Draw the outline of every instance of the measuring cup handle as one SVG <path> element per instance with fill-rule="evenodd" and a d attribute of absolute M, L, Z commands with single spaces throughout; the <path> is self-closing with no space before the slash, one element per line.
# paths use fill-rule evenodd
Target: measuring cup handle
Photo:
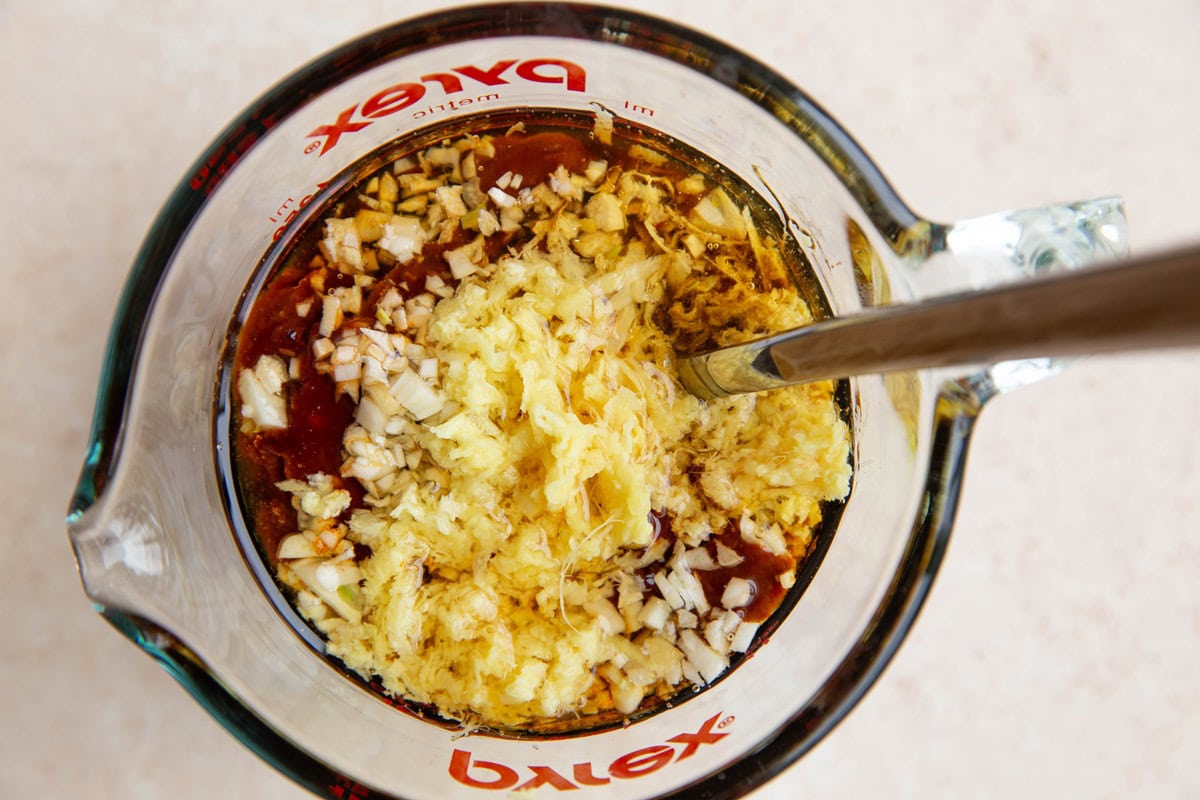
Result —
<path fill-rule="evenodd" d="M 906 275 L 914 300 L 999 286 L 1042 274 L 1077 269 L 1128 255 L 1128 225 L 1121 197 L 1106 197 L 1085 201 L 1003 212 L 947 224 L 929 223 L 926 247 L 909 253 Z M 989 389 L 1002 391 L 1039 380 L 1061 369 L 1068 361 L 1046 358 L 1007 362 L 990 367 L 982 377 L 990 384 Z"/>
<path fill-rule="evenodd" d="M 1007 211 L 948 224 L 931 223 L 925 250 L 911 258 L 909 274 L 914 292 L 921 299 L 946 294 L 991 287 L 1043 273 L 1078 268 L 1089 264 L 1126 256 L 1128 252 L 1127 222 L 1121 198 L 1109 197 L 1073 203 Z"/>

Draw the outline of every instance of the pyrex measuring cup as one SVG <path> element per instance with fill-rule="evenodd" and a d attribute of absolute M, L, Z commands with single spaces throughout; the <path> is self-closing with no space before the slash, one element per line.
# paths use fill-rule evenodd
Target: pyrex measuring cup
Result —
<path fill-rule="evenodd" d="M 919 371 L 849 380 L 844 389 L 854 440 L 854 484 L 836 526 L 799 582 L 801 596 L 754 656 L 706 691 L 627 726 L 562 737 L 463 736 L 397 710 L 334 668 L 304 631 L 253 554 L 229 478 L 227 337 L 244 295 L 260 285 L 263 257 L 396 138 L 483 113 L 528 109 L 592 111 L 599 107 L 705 152 L 767 197 L 795 236 L 833 315 L 1002 282 L 1124 253 L 1125 229 L 1120 203 L 1111 199 L 1008 213 L 951 224 L 935 223 L 908 209 L 850 137 L 801 91 L 760 63 L 701 34 L 626 11 L 561 4 L 516 4 L 445 12 L 377 31 L 320 58 L 271 89 L 216 139 L 168 201 L 136 261 L 112 332 L 91 442 L 68 522 L 87 595 L 106 618 L 159 661 L 234 735 L 300 784 L 325 797 L 396 798 L 488 797 L 524 788 L 583 797 L 731 797 L 748 792 L 806 752 L 848 712 L 879 674 L 913 622 L 947 543 L 973 420 L 990 395 L 1047 374 L 1051 362 L 1017 362 L 971 371 Z"/>

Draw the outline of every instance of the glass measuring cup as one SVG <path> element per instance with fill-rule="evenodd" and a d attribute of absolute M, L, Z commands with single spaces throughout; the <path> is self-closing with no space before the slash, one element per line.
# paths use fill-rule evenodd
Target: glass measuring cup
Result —
<path fill-rule="evenodd" d="M 116 322 L 88 458 L 72 510 L 71 532 L 87 592 L 104 615 L 162 662 L 218 719 L 272 763 L 312 790 L 330 796 L 414 797 L 480 795 L 527 786 L 581 787 L 576 796 L 727 796 L 745 792 L 807 750 L 841 718 L 878 674 L 912 622 L 945 546 L 972 419 L 992 392 L 1041 375 L 1047 364 L 857 379 L 848 384 L 856 448 L 854 489 L 823 560 L 796 606 L 763 649 L 721 683 L 675 708 L 622 729 L 556 740 L 460 738 L 389 708 L 332 669 L 271 603 L 269 584 L 237 543 L 238 511 L 229 498 L 221 433 L 227 395 L 221 386 L 226 332 L 265 252 L 339 187 L 340 175 L 401 135 L 482 111 L 528 108 L 591 110 L 598 104 L 705 151 L 776 202 L 811 263 L 833 313 L 996 282 L 1122 250 L 1124 238 L 1118 203 L 1106 200 L 941 226 L 908 211 L 846 134 L 794 87 L 762 65 L 698 34 L 626 12 L 555 5 L 521 5 L 448 12 L 378 32 L 321 59 L 275 87 L 220 136 L 169 201 L 138 259 Z"/>

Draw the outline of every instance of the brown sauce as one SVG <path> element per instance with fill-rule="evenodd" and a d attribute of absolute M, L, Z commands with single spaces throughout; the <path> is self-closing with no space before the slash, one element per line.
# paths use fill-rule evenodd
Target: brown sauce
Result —
<path fill-rule="evenodd" d="M 797 561 L 793 556 L 774 554 L 755 544 L 745 541 L 731 523 L 716 540 L 738 554 L 743 560 L 736 565 L 708 570 L 697 570 L 696 574 L 705 592 L 706 599 L 714 606 L 719 605 L 726 586 L 732 578 L 739 578 L 749 581 L 753 587 L 751 603 L 738 610 L 743 619 L 750 622 L 764 622 L 779 606 L 788 592 L 779 581 L 779 576 L 796 571 Z M 715 551 L 715 543 L 709 550 Z"/>
<path fill-rule="evenodd" d="M 720 543 L 740 556 L 743 560 L 736 565 L 695 570 L 709 604 L 715 607 L 720 605 L 725 588 L 731 579 L 740 578 L 749 581 L 753 587 L 752 602 L 738 610 L 743 619 L 749 622 L 762 622 L 768 619 L 779 607 L 787 593 L 777 578 L 784 573 L 794 572 L 798 564 L 797 559 L 789 555 L 778 555 L 742 538 L 735 523 L 731 520 L 724 530 L 706 543 L 706 551 L 716 561 L 716 542 Z M 651 517 L 657 533 L 656 538 L 668 541 L 668 554 L 676 539 L 670 519 L 661 513 L 652 512 Z M 662 567 L 661 561 L 640 570 L 640 578 L 649 585 L 653 585 L 655 573 Z"/>
<path fill-rule="evenodd" d="M 325 264 L 319 254 L 320 226 L 315 224 L 301 236 L 255 300 L 238 336 L 234 371 L 251 368 L 262 355 L 276 355 L 294 359 L 300 380 L 289 382 L 285 398 L 288 426 L 283 430 L 237 431 L 234 438 L 236 480 L 256 538 L 267 561 L 275 564 L 280 540 L 297 530 L 297 516 L 290 497 L 274 485 L 284 479 L 304 480 L 315 472 L 333 476 L 336 485 L 351 492 L 351 503 L 342 520 L 364 505 L 364 490 L 356 479 L 340 477 L 344 460 L 342 435 L 355 418 L 355 400 L 339 393 L 332 376 L 317 369 L 312 343 L 318 339 L 323 292 L 354 283 L 352 278 Z M 494 158 L 477 158 L 480 186 L 492 186 L 505 172 L 522 176 L 522 186 L 535 186 L 562 165 L 570 172 L 582 172 L 596 159 L 619 165 L 627 158 L 630 142 L 618 138 L 613 146 L 602 144 L 586 129 L 541 130 L 531 125 L 529 131 L 496 135 Z M 711 607 L 718 608 L 729 580 L 740 578 L 753 584 L 752 600 L 737 612 L 746 622 L 765 622 L 783 603 L 788 593 L 779 580 L 780 574 L 795 573 L 803 557 L 773 554 L 741 537 L 736 520 L 732 520 L 704 546 L 716 561 L 716 541 L 741 556 L 739 564 L 694 572 Z M 383 264 L 364 293 L 361 310 L 344 325 L 369 325 L 382 298 L 394 288 L 405 300 L 423 292 L 430 275 L 455 286 L 444 254 L 473 240 L 476 233 L 460 228 L 448 241 L 429 241 L 408 264 Z M 521 247 L 531 234 L 523 227 L 514 233 L 486 237 L 487 256 L 494 261 L 505 249 Z M 658 174 L 674 183 L 695 171 L 683 161 L 658 164 L 639 163 L 638 170 Z M 651 512 L 658 538 L 674 544 L 676 536 L 668 516 Z M 351 190 L 338 201 L 339 217 L 351 217 L 363 204 Z M 655 573 L 663 567 L 665 559 L 639 571 L 646 587 L 653 587 Z M 647 697 L 647 708 L 664 702 L 664 697 Z M 356 543 L 357 558 L 366 558 L 370 551 Z M 691 207 L 696 199 L 679 198 L 680 207 Z"/>
<path fill-rule="evenodd" d="M 611 153 L 606 153 L 596 140 L 574 136 L 558 131 L 545 131 L 524 135 L 510 135 L 495 139 L 495 156 L 490 159 L 481 159 L 479 173 L 481 186 L 492 186 L 506 171 L 522 177 L 522 185 L 532 186 L 544 180 L 562 164 L 570 172 L 582 172 L 591 160 L 610 157 Z"/>

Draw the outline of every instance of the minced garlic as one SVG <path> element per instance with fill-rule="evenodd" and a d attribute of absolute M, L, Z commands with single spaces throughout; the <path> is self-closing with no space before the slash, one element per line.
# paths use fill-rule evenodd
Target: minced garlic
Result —
<path fill-rule="evenodd" d="M 321 250 L 329 269 L 356 276 L 353 288 L 325 292 L 312 353 L 320 369 L 357 402 L 355 420 L 345 431 L 339 479 L 358 481 L 366 495 L 345 519 L 349 496 L 326 474 L 279 484 L 293 496 L 300 530 L 280 544 L 279 573 L 299 592 L 298 606 L 327 636 L 328 651 L 396 696 L 436 706 L 444 716 L 501 726 L 612 709 L 631 714 L 647 696 L 663 696 L 685 683 L 706 685 L 728 669 L 731 654 L 748 650 L 758 624 L 743 617 L 761 585 L 736 575 L 710 598 L 704 574 L 737 569 L 746 546 L 799 561 L 807 551 L 824 502 L 845 497 L 850 483 L 849 436 L 827 383 L 701 403 L 675 377 L 674 351 L 702 344 L 722 344 L 802 324 L 810 318 L 788 278 L 777 247 L 725 190 L 689 170 L 674 180 L 660 169 L 661 153 L 628 151 L 623 165 L 590 157 L 576 172 L 560 165 L 541 180 L 510 171 L 486 187 L 462 163 L 484 163 L 495 151 L 490 137 L 465 137 L 416 155 L 367 185 L 370 213 L 326 220 Z M 412 262 L 432 242 L 459 244 L 438 252 L 448 271 L 428 273 L 423 286 L 371 287 L 388 265 Z M 280 422 L 269 383 L 254 369 L 239 386 L 249 415 L 262 426 Z M 488 248 L 490 240 L 523 231 L 508 248 Z M 769 577 L 785 589 L 794 582 L 794 568 Z M 423 216 L 395 215 L 396 203 L 423 210 Z M 374 307 L 360 315 L 367 291 L 377 296 Z M 659 535 L 660 520 L 669 520 L 673 536 Z"/>

